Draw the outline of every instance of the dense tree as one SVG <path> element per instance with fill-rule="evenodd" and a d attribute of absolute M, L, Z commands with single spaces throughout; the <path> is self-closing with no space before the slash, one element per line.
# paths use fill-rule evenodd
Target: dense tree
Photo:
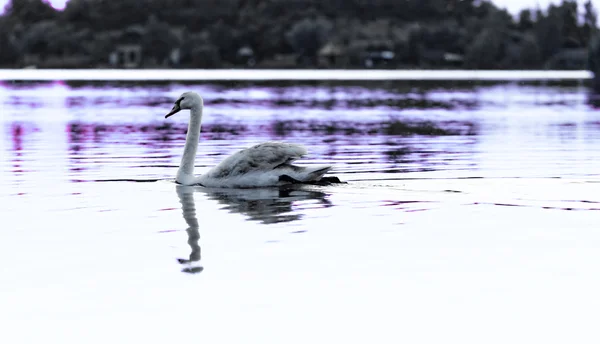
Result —
<path fill-rule="evenodd" d="M 314 63 L 317 54 L 319 50 L 326 42 L 331 31 L 332 26 L 331 22 L 324 18 L 320 17 L 315 19 L 307 18 L 294 24 L 286 36 L 291 45 L 294 49 L 301 57 L 306 58 Z"/>
<path fill-rule="evenodd" d="M 58 55 L 63 53 L 66 49 L 66 45 L 69 41 L 65 39 L 66 35 L 61 27 L 55 21 L 47 20 L 32 24 L 20 40 L 20 52 L 27 54 L 37 54 L 43 56 L 55 54 Z"/>
<path fill-rule="evenodd" d="M 191 65 L 217 66 L 227 62 L 235 64 L 238 48 L 249 45 L 258 61 L 273 61 L 281 55 L 292 54 L 305 62 L 316 63 L 319 49 L 329 42 L 334 42 L 353 63 L 363 65 L 361 58 L 368 49 L 392 49 L 396 54 L 396 62 L 409 66 L 441 66 L 446 52 L 465 56 L 465 68 L 539 68 L 563 50 L 586 47 L 596 32 L 597 13 L 589 0 L 582 7 L 582 22 L 577 21 L 578 6 L 576 0 L 564 0 L 558 5 L 552 5 L 545 11 L 523 10 L 516 19 L 487 0 L 168 0 L 70 0 L 63 12 L 57 12 L 44 0 L 11 0 L 0 18 L 0 63 L 10 63 L 27 52 L 41 56 L 79 54 L 89 57 L 97 63 L 104 63 L 122 33 L 133 28 L 140 31 L 145 61 L 164 62 L 174 48 L 180 47 L 184 63 Z"/>
<path fill-rule="evenodd" d="M 563 0 L 561 6 L 557 8 L 558 12 L 558 16 L 561 18 L 562 26 L 563 47 L 574 47 L 572 48 L 580 47 L 582 43 L 581 38 L 580 29 L 578 25 L 577 13 L 578 7 L 577 2 L 573 0 Z"/>
<path fill-rule="evenodd" d="M 523 10 L 519 13 L 518 29 L 521 31 L 527 31 L 532 29 L 534 24 L 532 17 L 531 11 L 527 9 Z"/>
<path fill-rule="evenodd" d="M 519 68 L 534 68 L 539 65 L 541 59 L 541 55 L 539 46 L 536 39 L 533 35 L 525 35 L 523 39 L 520 44 L 519 51 L 520 63 Z"/>
<path fill-rule="evenodd" d="M 6 17 L 0 17 L 0 65 L 8 65 L 16 63 L 18 55 L 15 37 L 10 33 L 10 25 Z"/>
<path fill-rule="evenodd" d="M 535 24 L 534 29 L 537 41 L 540 43 L 540 52 L 543 60 L 547 60 L 557 53 L 561 49 L 563 40 L 562 29 L 562 22 L 558 16 L 555 13 L 551 12 L 546 16 L 539 18 Z"/>
<path fill-rule="evenodd" d="M 600 78 L 597 76 L 600 76 L 600 35 L 596 35 L 592 37 L 588 51 L 588 69 L 594 73 L 596 77 L 594 79 L 594 88 L 596 91 L 600 91 Z"/>
<path fill-rule="evenodd" d="M 465 59 L 466 67 L 474 69 L 494 69 L 499 67 L 499 63 L 502 59 L 502 37 L 501 33 L 492 28 L 486 28 L 477 35 L 473 43 L 468 47 Z"/>
<path fill-rule="evenodd" d="M 597 14 L 590 0 L 588 0 L 584 5 L 584 21 L 582 31 L 582 38 L 585 43 L 588 43 L 592 36 L 596 33 L 597 29 Z"/>
<path fill-rule="evenodd" d="M 42 0 L 12 0 L 6 5 L 5 12 L 8 17 L 24 24 L 30 24 L 39 22 L 39 21 L 56 19 L 58 15 L 57 11 L 46 2 Z"/>
<path fill-rule="evenodd" d="M 209 30 L 210 38 L 211 43 L 218 49 L 219 55 L 222 59 L 226 61 L 233 62 L 236 56 L 235 54 L 239 44 L 236 40 L 237 32 L 231 27 L 222 20 L 218 20 Z"/>
<path fill-rule="evenodd" d="M 167 60 L 171 51 L 180 45 L 179 38 L 174 35 L 167 23 L 159 21 L 155 16 L 151 16 L 146 25 L 146 30 L 142 39 L 142 46 L 144 51 L 146 51 L 146 55 L 155 59 L 158 64 L 164 64 Z"/>

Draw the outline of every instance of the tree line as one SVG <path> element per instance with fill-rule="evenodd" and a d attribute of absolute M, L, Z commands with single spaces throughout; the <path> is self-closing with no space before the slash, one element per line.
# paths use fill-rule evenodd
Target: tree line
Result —
<path fill-rule="evenodd" d="M 42 0 L 11 0 L 0 18 L 0 66 L 19 67 L 25 54 L 52 57 L 83 56 L 89 67 L 107 64 L 109 52 L 115 44 L 116 33 L 135 27 L 142 28 L 139 44 L 143 47 L 144 56 L 162 62 L 174 48 L 181 49 L 181 67 L 214 67 L 233 66 L 239 63 L 240 47 L 249 47 L 258 66 L 275 66 L 282 56 L 295 56 L 294 63 L 312 67 L 319 66 L 319 54 L 328 43 L 335 46 L 334 52 L 342 57 L 343 67 L 361 67 L 369 53 L 385 50 L 392 53 L 385 63 L 398 68 L 422 68 L 527 69 L 577 67 L 582 62 L 581 52 L 587 50 L 596 32 L 597 13 L 589 0 L 580 8 L 576 0 L 563 0 L 561 4 L 542 8 L 524 10 L 515 17 L 486 0 L 147 0 L 70 0 L 63 11 L 58 11 Z"/>

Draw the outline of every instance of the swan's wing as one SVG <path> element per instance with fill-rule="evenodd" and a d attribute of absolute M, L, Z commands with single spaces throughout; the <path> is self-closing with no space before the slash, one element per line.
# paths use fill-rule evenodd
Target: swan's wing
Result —
<path fill-rule="evenodd" d="M 306 148 L 303 145 L 277 142 L 265 142 L 239 151 L 228 157 L 212 169 L 209 173 L 212 177 L 219 178 L 242 175 L 251 172 L 261 172 L 270 171 L 278 166 L 295 160 L 307 154 Z"/>

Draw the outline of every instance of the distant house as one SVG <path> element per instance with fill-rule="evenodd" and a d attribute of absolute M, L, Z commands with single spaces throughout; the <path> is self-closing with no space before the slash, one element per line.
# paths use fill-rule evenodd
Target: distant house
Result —
<path fill-rule="evenodd" d="M 390 64 L 394 62 L 396 55 L 393 48 L 393 44 L 385 41 L 379 42 L 375 41 L 369 43 L 366 48 L 364 52 L 363 63 L 365 68 L 370 68 L 378 66 L 385 66 Z"/>
<path fill-rule="evenodd" d="M 110 42 L 111 46 L 108 56 L 109 65 L 114 68 L 149 68 L 171 66 L 179 66 L 184 58 L 184 52 L 179 45 L 183 42 L 187 35 L 186 28 L 175 26 L 169 28 L 169 37 L 167 46 L 169 50 L 164 54 L 165 50 L 163 45 L 157 48 L 161 53 L 159 58 L 151 48 L 156 48 L 156 44 L 162 44 L 165 42 L 158 39 L 154 42 L 150 41 L 154 38 L 149 31 L 148 26 L 137 25 L 133 25 L 123 30 L 115 30 L 106 32 L 106 39 Z"/>
<path fill-rule="evenodd" d="M 111 66 L 119 68 L 137 68 L 141 67 L 143 59 L 142 40 L 144 33 L 144 28 L 137 26 L 133 26 L 120 33 L 116 39 L 113 51 L 109 54 L 109 62 Z"/>
<path fill-rule="evenodd" d="M 464 61 L 464 56 L 460 54 L 446 52 L 446 53 L 443 54 L 443 59 L 446 65 L 458 67 L 463 65 Z"/>
<path fill-rule="evenodd" d="M 374 50 L 366 51 L 366 55 L 364 61 L 364 67 L 371 68 L 380 65 L 387 65 L 395 60 L 395 54 L 392 50 L 388 49 L 378 49 Z"/>
<path fill-rule="evenodd" d="M 443 50 L 437 49 L 428 49 L 424 48 L 420 50 L 420 57 L 421 61 L 425 66 L 430 67 L 461 67 L 464 62 L 464 56 L 460 54 L 453 53 L 447 52 Z"/>
<path fill-rule="evenodd" d="M 318 53 L 320 65 L 332 66 L 341 65 L 345 64 L 347 61 L 345 48 L 342 46 L 333 42 L 329 42 L 320 49 Z"/>

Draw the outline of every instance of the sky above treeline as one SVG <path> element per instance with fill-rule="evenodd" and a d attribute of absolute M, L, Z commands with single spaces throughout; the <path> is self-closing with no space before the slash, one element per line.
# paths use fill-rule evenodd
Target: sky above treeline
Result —
<path fill-rule="evenodd" d="M 499 7 L 508 9 L 509 12 L 513 14 L 518 14 L 520 10 L 528 8 L 529 9 L 534 9 L 538 7 L 538 4 L 541 9 L 546 9 L 550 3 L 559 4 L 562 0 L 493 0 L 492 2 L 496 4 Z M 47 0 L 50 4 L 57 9 L 63 9 L 65 5 L 68 0 Z M 9 1 L 10 0 L 0 0 L 0 12 L 4 12 L 4 8 Z M 600 0 L 592 0 L 593 5 L 596 9 L 600 9 Z M 582 6 L 585 0 L 578 0 L 578 3 Z"/>

